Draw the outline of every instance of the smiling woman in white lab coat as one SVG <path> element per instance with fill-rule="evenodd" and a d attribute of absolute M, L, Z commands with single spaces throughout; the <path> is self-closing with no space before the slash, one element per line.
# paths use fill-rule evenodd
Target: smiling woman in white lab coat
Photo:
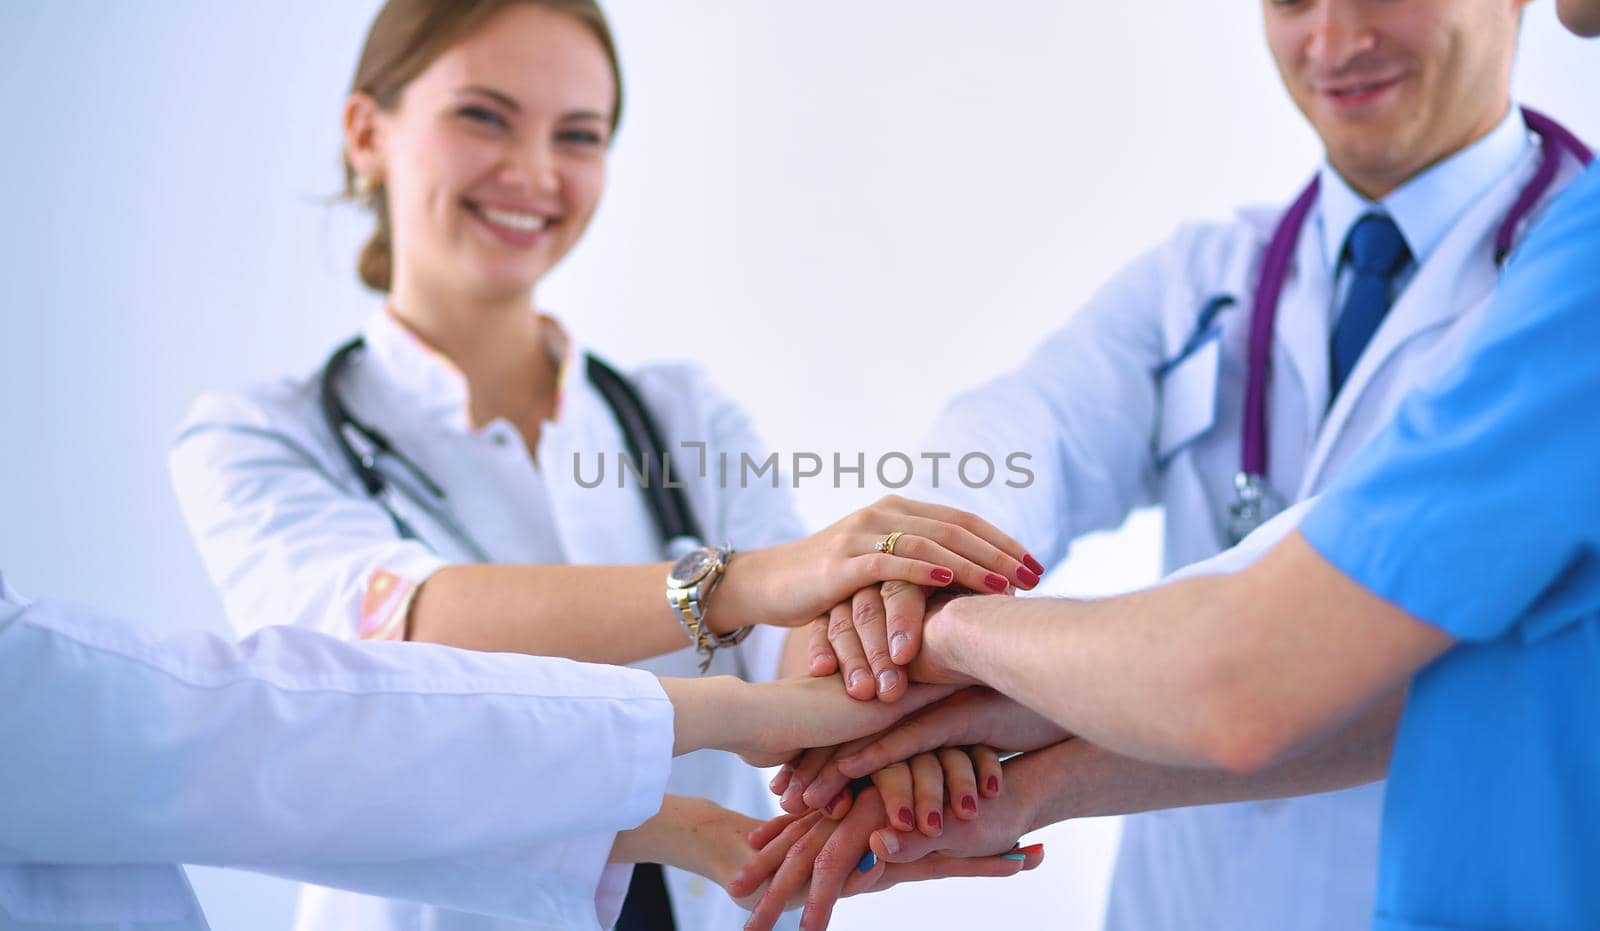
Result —
<path fill-rule="evenodd" d="M 891 579 L 985 590 L 1020 580 L 1023 552 L 995 528 L 953 510 L 890 499 L 805 539 L 774 472 L 741 482 L 743 462 L 766 463 L 766 454 L 743 413 L 688 365 L 653 365 L 621 376 L 584 352 L 563 326 L 535 309 L 534 287 L 582 236 L 604 187 L 607 149 L 620 112 L 620 75 L 606 22 L 593 2 L 392 0 L 373 23 L 344 113 L 348 190 L 372 208 L 379 228 L 360 259 L 363 281 L 390 296 L 388 306 L 316 374 L 197 402 L 172 454 L 173 478 L 185 516 L 238 631 L 291 622 L 347 638 L 424 640 L 470 648 L 636 664 L 662 675 L 693 675 L 702 670 L 761 678 L 775 671 L 785 627 L 803 624 L 869 581 Z M 744 923 L 743 909 L 696 877 L 668 869 L 664 881 L 640 870 L 620 926 L 660 927 L 671 910 L 680 928 L 732 928 Z M 510 928 L 486 919 L 310 888 L 302 899 L 301 928 Z M 730 808 L 756 814 L 767 804 L 758 775 L 727 754 L 701 753 L 677 761 L 667 791 L 708 797 Z M 676 491 L 652 475 L 649 492 L 614 471 L 593 488 L 595 461 L 624 453 L 675 453 Z M 679 557 L 670 593 L 661 560 Z M 739 474 L 723 479 L 717 466 L 725 452 Z M 740 553 L 699 545 L 737 543 Z M 754 624 L 772 625 L 739 644 Z"/>

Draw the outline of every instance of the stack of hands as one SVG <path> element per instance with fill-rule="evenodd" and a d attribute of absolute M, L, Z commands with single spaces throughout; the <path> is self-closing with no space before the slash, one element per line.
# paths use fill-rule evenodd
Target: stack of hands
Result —
<path fill-rule="evenodd" d="M 973 516 L 952 512 L 939 516 L 964 523 L 969 539 L 949 542 L 951 550 L 986 567 L 980 592 L 958 579 L 942 589 L 898 581 L 869 585 L 812 622 L 807 658 L 812 680 L 792 680 L 759 687 L 786 690 L 791 715 L 778 715 L 765 747 L 742 753 L 755 766 L 783 765 L 770 785 L 786 814 L 763 824 L 722 810 L 702 814 L 707 829 L 728 841 L 720 860 L 701 869 L 753 912 L 747 929 L 770 929 L 785 910 L 803 906 L 802 929 L 825 928 L 838 898 L 917 880 L 959 876 L 1010 876 L 1041 864 L 1043 845 L 1019 846 L 1020 836 L 1041 825 L 1039 797 L 1028 774 L 1049 759 L 1033 752 L 1061 744 L 1072 737 L 1053 723 L 956 672 L 946 627 L 947 606 L 963 596 L 1000 596 L 1037 586 L 1044 568 L 1010 538 Z M 798 736 L 852 731 L 824 719 L 851 720 L 861 739 L 794 752 Z"/>

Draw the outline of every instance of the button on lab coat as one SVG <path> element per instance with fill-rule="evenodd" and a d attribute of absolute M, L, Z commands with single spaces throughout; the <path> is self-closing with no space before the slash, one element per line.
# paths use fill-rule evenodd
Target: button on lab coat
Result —
<path fill-rule="evenodd" d="M 672 707 L 654 677 L 638 671 L 545 658 L 471 653 L 431 645 L 349 644 L 313 631 L 271 627 L 237 644 L 200 632 L 155 639 L 130 622 L 52 603 L 28 604 L 0 584 L 0 746 L 0 928 L 24 930 L 68 927 L 85 931 L 199 931 L 208 927 L 178 863 L 232 866 L 573 928 L 597 928 L 615 921 L 630 869 L 605 865 L 616 831 L 636 826 L 658 810 L 667 780 L 673 733 Z"/>
<path fill-rule="evenodd" d="M 1032 487 L 972 489 L 951 482 L 934 494 L 1005 527 L 1050 566 L 1063 558 L 1074 537 L 1119 525 L 1134 507 L 1161 506 L 1165 517 L 1164 565 L 1170 572 L 1225 549 L 1234 475 L 1239 469 L 1251 297 L 1268 240 L 1284 208 L 1245 210 L 1231 221 L 1189 225 L 1115 277 L 1069 323 L 1046 340 L 1019 371 L 955 399 L 936 428 L 927 448 L 946 451 L 987 450 L 999 461 L 1013 450 L 1031 452 Z M 1313 496 L 1391 418 L 1410 387 L 1429 382 L 1456 357 L 1496 287 L 1493 234 L 1537 164 L 1537 151 L 1522 135 L 1511 152 L 1514 158 L 1453 213 L 1336 397 L 1330 401 L 1328 352 L 1336 294 L 1327 256 L 1339 252 L 1314 221 L 1303 229 L 1277 317 L 1267 401 L 1271 484 L 1287 503 Z M 1305 798 L 1180 809 L 1127 817 L 1108 909 L 1107 927 L 1132 931 L 1333 931 L 1368 926 L 1372 916 L 1382 783 Z M 1237 301 L 1218 315 L 1216 349 L 1187 383 L 1208 387 L 1200 397 L 1180 394 L 1155 373 L 1194 339 L 1199 311 L 1217 294 Z M 1556 191 L 1577 173 L 1576 162 L 1566 159 Z"/>
<path fill-rule="evenodd" d="M 385 579 L 385 594 L 413 587 L 444 564 L 482 561 L 475 548 L 495 562 L 613 564 L 659 561 L 664 558 L 644 497 L 631 476 L 618 488 L 618 453 L 628 448 L 616 420 L 579 365 L 565 365 L 558 418 L 544 424 L 535 461 L 512 424 L 496 420 L 475 431 L 466 421 L 466 387 L 458 371 L 381 311 L 363 329 L 367 346 L 341 380 L 342 396 L 354 415 L 379 430 L 447 492 L 449 508 L 402 494 L 392 504 L 423 539 L 405 541 L 341 459 L 320 412 L 316 374 L 237 393 L 206 395 L 196 403 L 171 456 L 174 485 L 209 574 L 222 592 L 230 619 L 242 633 L 273 623 L 293 623 L 352 639 L 374 603 L 373 580 Z M 660 425 L 678 477 L 710 541 L 752 549 L 802 536 L 786 487 L 772 488 L 770 476 L 739 487 L 740 454 L 761 462 L 767 453 L 748 418 L 693 366 L 662 363 L 628 373 Z M 474 931 L 527 927 L 434 909 L 308 888 L 302 898 L 301 929 L 433 927 Z M 759 773 L 728 753 L 704 751 L 675 760 L 667 792 L 700 796 L 759 818 L 772 813 L 774 804 Z M 664 871 L 680 928 L 740 928 L 749 914 L 702 877 L 669 868 Z M 711 672 L 771 678 L 785 631 L 760 627 L 740 648 L 719 650 Z M 689 648 L 634 664 L 660 675 L 699 676 L 698 656 Z M 723 452 L 732 456 L 726 488 L 719 472 Z M 598 456 L 605 456 L 605 482 L 588 489 L 598 473 Z M 417 484 L 403 468 L 391 470 L 396 483 Z M 704 476 L 700 449 L 679 443 L 705 443 Z"/>

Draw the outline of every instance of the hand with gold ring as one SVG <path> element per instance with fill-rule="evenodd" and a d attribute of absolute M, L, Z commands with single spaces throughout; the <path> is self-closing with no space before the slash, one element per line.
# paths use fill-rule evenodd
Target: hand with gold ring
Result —
<path fill-rule="evenodd" d="M 946 506 L 889 496 L 810 536 L 791 543 L 738 553 L 709 609 L 714 629 L 728 629 L 756 623 L 796 627 L 811 621 L 862 590 L 890 580 L 938 589 L 1002 592 L 1014 585 L 1030 589 L 1039 579 L 1027 566 L 1032 559 L 1015 540 L 978 516 Z M 887 662 L 887 644 L 881 650 Z"/>

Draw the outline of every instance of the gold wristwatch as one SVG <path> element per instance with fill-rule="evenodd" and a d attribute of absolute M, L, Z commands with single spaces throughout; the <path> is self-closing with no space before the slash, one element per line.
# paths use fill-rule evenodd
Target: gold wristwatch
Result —
<path fill-rule="evenodd" d="M 736 645 L 748 636 L 752 628 L 748 626 L 720 636 L 712 633 L 704 622 L 707 607 L 712 594 L 722 581 L 727 567 L 735 551 L 731 546 L 718 547 L 702 546 L 683 555 L 669 568 L 666 579 L 666 599 L 702 658 L 699 669 L 702 674 L 708 671 L 717 648 Z"/>

